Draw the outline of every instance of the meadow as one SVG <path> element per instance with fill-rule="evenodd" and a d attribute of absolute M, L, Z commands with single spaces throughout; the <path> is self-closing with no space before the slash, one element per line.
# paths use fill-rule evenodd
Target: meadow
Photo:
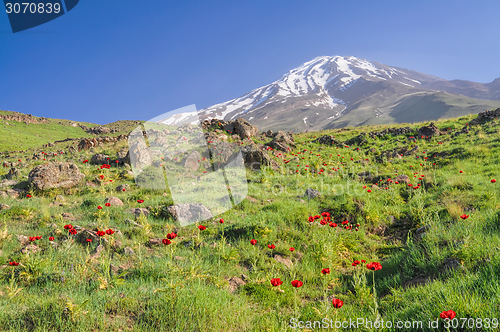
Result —
<path fill-rule="evenodd" d="M 32 160 L 32 152 L 1 155 L 1 162 L 17 162 L 21 180 L 25 180 L 31 168 L 47 162 L 71 160 L 86 175 L 82 185 L 73 188 L 38 191 L 30 189 L 19 198 L 1 197 L 1 202 L 9 206 L 0 211 L 0 331 L 295 331 L 327 330 L 336 331 L 499 331 L 500 307 L 500 182 L 500 123 L 496 120 L 469 126 L 475 115 L 433 122 L 445 135 L 418 138 L 417 129 L 429 123 L 358 127 L 294 134 L 296 148 L 289 152 L 268 151 L 280 167 L 263 166 L 257 171 L 247 169 L 248 197 L 234 208 L 209 220 L 181 228 L 165 208 L 173 203 L 169 191 L 139 189 L 125 167 L 112 164 L 117 152 L 127 146 L 125 140 L 69 154 L 66 143 L 44 148 L 45 160 Z M 361 134 L 405 125 L 415 131 L 411 134 L 367 137 L 365 144 L 326 145 L 314 141 L 327 134 L 344 143 Z M 95 166 L 87 162 L 95 152 L 110 156 L 110 168 Z M 334 325 L 360 319 L 387 323 L 385 329 L 367 325 Z M 132 215 L 127 209 L 147 207 L 148 214 Z M 257 145 L 270 141 L 263 134 L 252 138 Z M 117 197 L 124 205 L 106 204 L 107 197 Z M 305 195 L 307 188 L 318 190 L 320 195 L 313 197 Z M 412 151 L 389 159 L 386 152 Z M 11 167 L 1 167 L 0 176 L 4 177 Z M 467 125 L 470 132 L 457 135 Z M 449 325 L 443 317 L 455 318 Z"/>

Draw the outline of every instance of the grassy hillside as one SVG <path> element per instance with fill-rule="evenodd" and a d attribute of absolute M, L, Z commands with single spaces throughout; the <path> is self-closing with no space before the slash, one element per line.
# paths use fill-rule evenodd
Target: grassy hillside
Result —
<path fill-rule="evenodd" d="M 21 113 L 6 111 L 0 111 L 0 152 L 24 150 L 39 147 L 45 144 L 68 138 L 91 137 L 95 136 L 84 131 L 79 125 L 82 125 L 90 128 L 99 126 L 101 125 L 91 123 L 57 119 L 46 118 L 43 120 L 39 117 L 28 117 Z M 127 134 L 137 126 L 138 121 L 118 121 L 103 126 L 113 130 L 114 129 L 120 131 L 111 135 Z M 35 121 L 35 123 L 30 123 L 30 121 Z"/>
<path fill-rule="evenodd" d="M 379 331 L 366 325 L 335 329 L 335 323 L 359 319 L 409 324 L 397 331 L 475 331 L 498 331 L 500 256 L 500 123 L 496 120 L 480 125 L 469 125 L 474 115 L 434 122 L 448 134 L 427 139 L 416 138 L 416 130 L 424 124 L 411 124 L 415 132 L 405 135 L 370 138 L 362 145 L 327 146 L 312 141 L 323 135 L 333 135 L 342 143 L 364 132 L 380 131 L 390 126 L 367 126 L 295 135 L 297 148 L 283 158 L 275 157 L 281 169 L 262 168 L 260 172 L 247 170 L 249 190 L 248 197 L 234 209 L 201 224 L 207 228 L 201 231 L 196 225 L 181 227 L 164 211 L 172 202 L 169 192 L 146 190 L 136 187 L 133 179 L 121 176 L 123 168 L 112 166 L 108 171 L 82 162 L 91 155 L 84 151 L 76 155 L 58 155 L 51 160 L 73 160 L 90 182 L 101 174 L 104 180 L 97 186 L 88 185 L 66 190 L 56 189 L 45 192 L 27 191 L 32 197 L 0 199 L 11 208 L 0 211 L 0 331 L 319 331 L 318 325 L 297 329 L 298 321 L 322 321 L 330 331 Z M 98 230 L 115 229 L 115 234 L 103 236 L 109 244 L 97 255 L 98 241 L 81 244 L 63 226 L 67 224 Z M 23 255 L 19 235 L 43 237 L 34 241 L 41 251 Z M 16 154 L 7 161 L 22 159 L 21 178 L 42 161 L 26 159 L 27 155 Z M 460 327 L 447 329 L 440 313 L 454 310 Z M 124 142 L 95 149 L 113 158 Z M 151 214 L 134 219 L 126 209 L 146 206 Z M 150 239 L 165 239 L 170 232 L 178 233 L 169 245 L 151 245 Z M 105 197 L 118 196 L 125 205 L 105 207 Z M 311 200 L 303 196 L 307 188 L 318 189 L 322 195 Z M 371 262 L 380 262 L 382 270 L 371 271 L 366 267 Z M 386 158 L 385 151 L 401 151 L 402 157 Z M 411 185 L 394 180 L 401 175 L 407 175 Z M 115 192 L 115 186 L 129 184 L 127 191 Z M 455 136 L 464 126 L 470 126 L 470 133 Z M 333 298 L 344 302 L 340 308 L 332 307 Z M 271 284 L 273 277 L 284 281 L 279 287 Z M 71 213 L 75 220 L 64 220 L 62 213 Z M 303 282 L 302 288 L 292 287 L 294 279 Z M 266 142 L 263 138 L 253 138 L 257 145 Z M 8 173 L 8 168 L 1 168 L 0 177 Z M 402 153 L 418 146 L 416 153 Z M 12 267 L 8 262 L 20 262 Z M 431 320 L 438 328 L 429 326 Z"/>

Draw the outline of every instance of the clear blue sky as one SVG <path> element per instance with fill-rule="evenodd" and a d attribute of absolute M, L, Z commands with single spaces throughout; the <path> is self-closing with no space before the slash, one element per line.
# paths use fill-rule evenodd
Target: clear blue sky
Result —
<path fill-rule="evenodd" d="M 378 1 L 328 0 L 247 1 L 91 0 L 82 0 L 73 10 L 59 18 L 36 28 L 12 34 L 6 13 L 0 13 L 0 109 L 16 111 L 42 116 L 93 122 L 102 124 L 122 119 L 147 120 L 163 113 L 194 103 L 198 109 L 235 98 L 253 89 L 272 82 L 292 68 L 321 55 L 351 55 L 387 64 L 415 70 L 447 79 L 463 79 L 485 83 L 500 77 L 500 29 L 498 25 L 500 1 L 426 1 Z"/>

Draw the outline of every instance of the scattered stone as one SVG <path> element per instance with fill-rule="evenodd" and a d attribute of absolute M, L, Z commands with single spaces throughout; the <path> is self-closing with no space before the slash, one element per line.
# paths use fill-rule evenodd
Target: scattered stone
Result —
<path fill-rule="evenodd" d="M 75 221 L 73 220 L 77 219 L 71 214 L 73 213 L 62 213 L 63 220 Z"/>
<path fill-rule="evenodd" d="M 19 242 L 20 242 L 22 246 L 24 246 L 30 243 L 29 238 L 28 236 L 20 235 L 17 236 Z"/>
<path fill-rule="evenodd" d="M 132 208 L 125 211 L 132 213 L 137 218 L 143 215 L 147 217 L 149 213 L 149 210 L 145 208 Z"/>
<path fill-rule="evenodd" d="M 152 246 L 157 246 L 164 245 L 162 241 L 164 239 L 160 238 L 154 238 L 150 239 L 147 245 L 151 247 Z"/>
<path fill-rule="evenodd" d="M 242 146 L 241 149 L 244 159 L 244 165 L 254 170 L 260 170 L 261 167 L 265 165 L 270 166 L 275 169 L 280 168 L 277 162 L 269 156 L 267 152 L 260 149 L 255 145 L 248 145 L 246 146 Z"/>
<path fill-rule="evenodd" d="M 90 162 L 91 164 L 100 165 L 107 164 L 109 163 L 108 156 L 103 154 L 94 154 L 91 158 Z"/>
<path fill-rule="evenodd" d="M 309 189 L 306 189 L 304 196 L 307 196 L 309 200 L 310 199 L 315 198 L 321 195 L 321 193 L 317 190 L 311 188 L 307 188 Z"/>
<path fill-rule="evenodd" d="M 91 256 L 91 258 L 99 258 L 101 254 L 105 249 L 105 247 L 101 244 L 99 244 L 96 248 L 94 252 Z"/>
<path fill-rule="evenodd" d="M 442 134 L 440 130 L 437 128 L 433 122 L 431 122 L 430 125 L 426 126 L 424 126 L 418 129 L 418 137 L 423 137 L 421 136 L 427 137 L 438 136 Z"/>
<path fill-rule="evenodd" d="M 62 195 L 58 195 L 55 197 L 55 201 L 58 202 L 64 202 L 64 197 Z"/>
<path fill-rule="evenodd" d="M 3 187 L 14 186 L 18 184 L 18 181 L 14 180 L 5 179 L 0 182 L 0 188 Z"/>
<path fill-rule="evenodd" d="M 410 178 L 406 175 L 399 175 L 393 180 L 400 183 L 404 183 L 409 184 L 410 182 Z"/>
<path fill-rule="evenodd" d="M 134 250 L 130 247 L 129 248 L 128 246 L 124 248 L 124 254 L 130 256 L 135 254 Z"/>
<path fill-rule="evenodd" d="M 105 199 L 105 203 L 109 203 L 112 206 L 122 206 L 123 204 L 123 202 L 117 197 L 109 197 Z"/>
<path fill-rule="evenodd" d="M 234 293 L 238 288 L 246 284 L 241 278 L 237 277 L 232 277 L 228 280 L 229 284 L 229 289 L 230 293 Z"/>
<path fill-rule="evenodd" d="M 1 203 L 0 206 L 0 210 L 5 210 L 10 208 L 10 206 L 4 203 Z"/>
<path fill-rule="evenodd" d="M 118 192 L 121 192 L 125 190 L 126 191 L 130 190 L 130 186 L 127 184 L 123 184 L 118 186 L 114 189 Z"/>
<path fill-rule="evenodd" d="M 194 171 L 198 169 L 200 166 L 199 162 L 202 158 L 201 154 L 197 151 L 193 151 L 186 157 L 181 161 L 181 164 L 188 170 Z"/>
<path fill-rule="evenodd" d="M 20 251 L 24 254 L 29 253 L 35 253 L 39 251 L 40 249 L 39 247 L 33 244 L 30 244 Z"/>
<path fill-rule="evenodd" d="M 278 263 L 282 263 L 283 264 L 287 267 L 290 268 L 293 264 L 291 260 L 291 259 L 284 257 L 280 255 L 276 254 L 274 257 L 274 258 Z"/>
<path fill-rule="evenodd" d="M 78 166 L 72 163 L 64 162 L 50 162 L 52 163 L 43 164 L 36 167 L 29 173 L 29 182 L 36 190 L 45 190 L 55 188 L 69 188 L 77 185 L 77 184 L 86 176 L 79 171 Z"/>
<path fill-rule="evenodd" d="M 14 178 L 19 176 L 20 174 L 19 170 L 16 168 L 11 168 L 7 174 L 6 177 L 6 179 L 11 180 Z"/>
<path fill-rule="evenodd" d="M 178 204 L 166 207 L 168 211 L 176 221 L 185 222 L 191 222 L 189 223 L 210 219 L 213 217 L 209 209 L 200 203 L 185 203 L 181 204 Z"/>

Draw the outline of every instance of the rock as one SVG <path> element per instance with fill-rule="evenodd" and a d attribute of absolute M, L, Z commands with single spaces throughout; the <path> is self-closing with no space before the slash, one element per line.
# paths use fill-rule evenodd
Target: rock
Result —
<path fill-rule="evenodd" d="M 120 173 L 120 178 L 130 179 L 134 178 L 134 174 L 132 171 L 128 170 L 125 170 Z"/>
<path fill-rule="evenodd" d="M 290 268 L 293 264 L 291 260 L 291 259 L 284 257 L 280 255 L 276 254 L 274 257 L 275 260 L 279 263 L 283 264 L 287 267 Z"/>
<path fill-rule="evenodd" d="M 94 251 L 94 252 L 91 256 L 91 258 L 99 258 L 101 254 L 105 249 L 105 247 L 101 244 L 99 244 Z"/>
<path fill-rule="evenodd" d="M 110 203 L 111 206 L 122 206 L 123 204 L 123 202 L 117 197 L 109 197 L 105 199 L 105 203 Z"/>
<path fill-rule="evenodd" d="M 74 221 L 75 219 L 75 217 L 71 214 L 73 213 L 62 213 L 63 220 L 67 220 Z"/>
<path fill-rule="evenodd" d="M 187 222 L 192 223 L 209 219 L 213 217 L 209 209 L 204 206 L 203 204 L 199 203 L 181 203 L 183 204 L 178 204 L 167 207 L 168 212 L 172 215 L 175 220 L 182 222 Z"/>
<path fill-rule="evenodd" d="M 88 133 L 94 135 L 108 134 L 112 132 L 114 132 L 110 129 L 105 127 L 94 127 L 87 130 Z"/>
<path fill-rule="evenodd" d="M 96 139 L 95 138 L 91 139 L 90 139 L 85 138 L 81 140 L 78 145 L 78 150 L 81 150 L 90 149 L 99 145 Z"/>
<path fill-rule="evenodd" d="M 274 150 L 280 150 L 278 151 L 288 152 L 295 148 L 296 146 L 292 136 L 282 131 L 278 131 L 274 136 L 273 140 L 265 145 L 270 147 Z"/>
<path fill-rule="evenodd" d="M 122 247 L 122 243 L 119 239 L 115 239 L 114 243 L 113 244 L 113 248 L 116 250 L 120 249 Z"/>
<path fill-rule="evenodd" d="M 253 203 L 257 203 L 258 201 L 258 200 L 250 196 L 245 197 L 247 198 L 247 200 Z"/>
<path fill-rule="evenodd" d="M 181 161 L 181 165 L 182 165 L 188 170 L 194 171 L 198 169 L 200 166 L 199 162 L 202 158 L 202 155 L 197 151 L 193 151 L 186 157 Z"/>
<path fill-rule="evenodd" d="M 368 136 L 365 132 L 362 132 L 362 133 L 355 137 L 348 140 L 343 143 L 346 145 L 352 145 L 356 144 L 361 145 L 367 142 L 366 140 Z"/>
<path fill-rule="evenodd" d="M 58 195 L 55 197 L 55 201 L 58 202 L 64 202 L 64 197 L 62 195 Z"/>
<path fill-rule="evenodd" d="M 325 145 L 342 145 L 342 143 L 334 138 L 334 136 L 330 135 L 326 135 L 322 136 L 313 141 L 313 142 Z"/>
<path fill-rule="evenodd" d="M 162 246 L 164 245 L 162 241 L 164 240 L 161 238 L 153 238 L 151 239 L 150 239 L 147 245 L 151 247 L 152 246 L 158 246 L 162 245 Z"/>
<path fill-rule="evenodd" d="M 29 182 L 36 190 L 45 190 L 55 188 L 69 188 L 75 186 L 86 176 L 79 171 L 78 166 L 72 163 L 64 162 L 51 162 L 49 163 L 40 165 L 34 168 L 29 174 Z"/>
<path fill-rule="evenodd" d="M 11 180 L 5 179 L 0 182 L 0 188 L 3 187 L 14 186 L 18 184 L 18 181 L 14 180 Z"/>
<path fill-rule="evenodd" d="M 19 170 L 16 168 L 11 168 L 6 176 L 6 177 L 8 180 L 12 180 L 14 178 L 19 176 L 20 174 Z"/>
<path fill-rule="evenodd" d="M 464 268 L 460 262 L 457 259 L 453 258 L 446 258 L 444 261 L 442 270 L 441 271 L 441 272 L 445 272 L 449 270 L 459 269 L 464 270 Z"/>
<path fill-rule="evenodd" d="M 35 253 L 39 251 L 40 249 L 39 247 L 33 244 L 30 244 L 20 251 L 24 254 L 29 253 Z"/>
<path fill-rule="evenodd" d="M 228 124 L 224 126 L 224 130 L 239 135 L 241 139 L 247 138 L 255 136 L 258 132 L 258 129 L 249 122 L 243 118 L 239 118 L 234 121 L 229 122 Z"/>
<path fill-rule="evenodd" d="M 91 158 L 90 163 L 92 164 L 99 165 L 108 164 L 109 160 L 108 161 L 108 156 L 103 154 L 94 154 Z"/>
<path fill-rule="evenodd" d="M 84 230 L 79 231 L 76 238 L 79 243 L 84 244 L 88 244 L 87 239 L 91 239 L 93 243 L 100 243 L 98 242 L 104 243 L 108 243 L 108 240 L 104 237 L 99 237 L 95 231 L 87 229 L 82 229 Z M 74 227 L 76 229 L 77 229 L 75 225 Z"/>
<path fill-rule="evenodd" d="M 130 190 L 130 186 L 127 184 L 123 184 L 118 186 L 114 189 L 118 192 L 126 191 Z"/>
<path fill-rule="evenodd" d="M 419 228 L 415 231 L 415 235 L 417 240 L 421 240 L 424 236 L 429 228 L 428 224 Z"/>
<path fill-rule="evenodd" d="M 127 247 L 124 248 L 124 254 L 130 256 L 135 254 L 134 250 L 131 248 L 127 246 Z"/>
<path fill-rule="evenodd" d="M 322 194 L 319 191 L 311 188 L 307 188 L 305 193 L 304 196 L 307 196 L 309 200 L 310 199 L 320 196 Z"/>
<path fill-rule="evenodd" d="M 149 210 L 145 208 L 132 208 L 125 211 L 132 213 L 137 218 L 143 215 L 146 217 L 148 216 L 149 212 Z"/>
<path fill-rule="evenodd" d="M 127 153 L 128 158 L 124 158 L 123 162 L 126 163 L 131 164 L 134 169 L 141 169 L 146 166 L 151 165 L 153 161 L 153 157 L 145 143 L 143 139 L 137 139 L 137 140 L 130 142 L 130 147 L 128 155 Z"/>
<path fill-rule="evenodd" d="M 232 294 L 233 293 L 240 287 L 246 284 L 241 278 L 237 277 L 232 277 L 228 280 L 229 284 L 229 290 Z"/>
<path fill-rule="evenodd" d="M 20 235 L 18 235 L 17 238 L 19 242 L 20 242 L 22 246 L 26 245 L 30 243 L 29 238 L 28 236 Z"/>
<path fill-rule="evenodd" d="M 279 168 L 278 163 L 274 160 L 264 151 L 260 149 L 255 145 L 248 145 L 243 147 L 242 145 L 241 150 L 243 154 L 244 162 L 245 165 L 253 170 L 259 170 L 264 165 L 270 166 L 275 169 Z"/>
<path fill-rule="evenodd" d="M 364 182 L 371 182 L 373 180 L 374 176 L 373 174 L 367 171 L 357 174 L 359 175 L 358 176 L 362 178 Z"/>
<path fill-rule="evenodd" d="M 418 137 L 423 137 L 421 136 L 428 137 L 437 136 L 441 135 L 441 131 L 435 126 L 433 122 L 431 122 L 430 125 L 426 126 L 424 126 L 418 129 Z"/>
<path fill-rule="evenodd" d="M 4 203 L 1 203 L 0 206 L 0 210 L 5 210 L 10 208 L 10 206 Z"/>
<path fill-rule="evenodd" d="M 25 190 L 17 189 L 8 189 L 6 192 L 6 196 L 8 196 L 12 198 L 19 198 L 20 196 L 24 196 L 26 192 Z M 3 194 L 0 196 L 4 196 Z"/>
<path fill-rule="evenodd" d="M 404 183 L 409 184 L 410 182 L 410 178 L 406 175 L 399 175 L 393 180 L 400 183 Z"/>

